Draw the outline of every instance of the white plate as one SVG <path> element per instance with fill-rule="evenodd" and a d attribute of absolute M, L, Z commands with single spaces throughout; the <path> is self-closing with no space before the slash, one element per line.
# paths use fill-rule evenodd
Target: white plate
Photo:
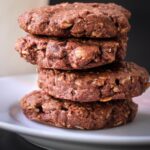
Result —
<path fill-rule="evenodd" d="M 111 129 L 100 130 L 94 131 L 86 131 L 65 129 L 50 127 L 33 122 L 28 120 L 22 113 L 19 107 L 19 99 L 27 93 L 33 90 L 33 89 L 37 89 L 36 84 L 36 75 L 25 75 L 23 76 L 18 76 L 6 77 L 0 78 L 0 128 L 15 132 L 28 140 L 28 141 L 33 143 L 42 147 L 48 148 L 52 147 L 55 148 L 68 150 L 73 149 L 78 150 L 83 149 L 90 150 L 88 149 L 94 150 L 98 150 L 99 148 L 104 149 L 121 149 L 120 145 L 129 146 L 134 146 L 138 145 L 138 148 L 140 148 L 140 145 L 145 145 L 150 144 L 150 88 L 146 93 L 141 96 L 134 99 L 139 105 L 139 111 L 137 116 L 133 123 L 127 124 L 127 125 Z"/>

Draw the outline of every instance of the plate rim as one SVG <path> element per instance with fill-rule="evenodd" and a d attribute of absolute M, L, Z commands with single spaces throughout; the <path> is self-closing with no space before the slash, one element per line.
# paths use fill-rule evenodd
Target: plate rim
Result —
<path fill-rule="evenodd" d="M 150 144 L 150 136 L 141 136 L 137 138 L 137 136 L 131 136 L 133 137 L 125 136 L 110 136 L 104 135 L 94 139 L 94 140 L 90 138 L 80 138 L 76 135 L 71 136 L 71 137 L 67 135 L 62 135 L 55 132 L 51 133 L 46 131 L 39 132 L 38 129 L 35 129 L 21 126 L 5 122 L 0 121 L 0 128 L 3 129 L 14 132 L 19 134 L 23 134 L 28 136 L 32 136 L 42 138 L 60 140 L 76 142 L 80 142 L 87 143 L 87 142 L 91 144 L 104 144 L 121 145 L 119 144 L 127 145 L 131 145 L 135 144 L 137 145 L 146 144 Z"/>

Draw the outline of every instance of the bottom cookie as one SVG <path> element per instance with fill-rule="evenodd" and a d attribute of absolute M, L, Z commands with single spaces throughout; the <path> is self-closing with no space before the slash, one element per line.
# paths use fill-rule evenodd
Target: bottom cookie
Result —
<path fill-rule="evenodd" d="M 106 102 L 105 103 L 99 102 L 95 102 L 83 103 L 64 100 L 59 100 L 52 97 L 48 95 L 42 91 L 34 91 L 24 97 L 21 101 L 21 107 L 25 115 L 31 120 L 58 127 L 66 128 L 83 129 L 97 129 L 114 127 L 122 125 L 132 121 L 135 117 L 137 110 L 137 104 L 136 104 L 130 100 L 121 100 Z"/>

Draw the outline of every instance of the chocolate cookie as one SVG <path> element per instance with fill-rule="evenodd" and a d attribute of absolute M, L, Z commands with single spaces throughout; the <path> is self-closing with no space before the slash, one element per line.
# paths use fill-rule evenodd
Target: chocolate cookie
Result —
<path fill-rule="evenodd" d="M 24 59 L 33 64 L 39 64 L 37 65 L 43 68 L 50 68 L 66 70 L 91 68 L 99 66 L 110 63 L 115 61 L 122 60 L 125 58 L 127 45 L 127 37 L 123 37 L 120 39 L 101 40 L 81 39 L 63 39 L 43 37 L 29 35 L 19 39 L 16 43 L 16 49 Z"/>
<path fill-rule="evenodd" d="M 41 35 L 55 36 L 60 37 L 68 37 L 72 36 L 76 37 L 80 37 L 103 38 L 108 38 L 126 34 L 130 30 L 130 26 L 128 20 L 130 17 L 130 12 L 124 8 L 118 5 L 111 3 L 107 4 L 99 3 L 64 3 L 60 4 L 38 8 L 28 11 L 22 14 L 19 18 L 19 23 L 21 28 L 28 32 L 32 34 Z"/>
<path fill-rule="evenodd" d="M 104 102 L 109 101 L 113 99 L 129 99 L 133 97 L 137 96 L 143 93 L 147 87 L 149 78 L 149 75 L 147 71 L 143 68 L 139 66 L 134 63 L 128 62 L 120 62 L 108 65 L 93 69 L 89 70 L 79 71 L 62 71 L 47 69 L 39 69 L 39 75 L 38 79 L 39 87 L 41 88 L 51 95 L 57 98 L 68 99 L 68 100 L 84 102 L 96 101 L 100 101 Z"/>
<path fill-rule="evenodd" d="M 137 104 L 136 104 L 130 100 L 120 100 L 103 103 L 99 102 L 85 103 L 74 102 L 65 100 L 59 100 L 52 97 L 43 92 L 39 91 L 35 91 L 25 96 L 21 101 L 21 107 L 25 115 L 31 120 L 58 127 L 68 128 L 85 129 L 94 129 L 107 128 L 119 126 L 127 123 L 132 121 L 135 117 L 137 110 Z"/>

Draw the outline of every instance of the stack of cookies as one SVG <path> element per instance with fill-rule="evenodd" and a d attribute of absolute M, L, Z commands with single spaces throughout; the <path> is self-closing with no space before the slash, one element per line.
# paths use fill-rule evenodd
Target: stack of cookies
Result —
<path fill-rule="evenodd" d="M 24 113 L 29 119 L 50 125 L 67 128 L 88 129 L 96 129 L 114 127 L 125 124 L 133 120 L 137 111 L 137 105 L 132 101 L 132 97 L 139 96 L 145 91 L 148 86 L 148 80 L 149 76 L 147 71 L 134 63 L 123 61 L 126 54 L 128 36 L 127 35 L 130 29 L 129 19 L 131 14 L 128 10 L 118 5 L 110 3 L 106 4 L 100 3 L 64 3 L 56 5 L 38 8 L 26 12 L 19 17 L 19 24 L 22 29 L 29 33 L 28 35 L 19 39 L 16 43 L 16 49 L 23 58 L 29 62 L 38 66 L 38 83 L 40 90 L 29 93 L 21 101 L 21 106 Z"/>

